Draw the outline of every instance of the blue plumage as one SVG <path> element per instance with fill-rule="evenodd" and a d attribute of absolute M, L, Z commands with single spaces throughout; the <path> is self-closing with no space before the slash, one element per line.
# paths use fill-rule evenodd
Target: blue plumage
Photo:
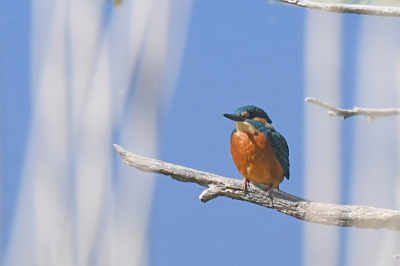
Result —
<path fill-rule="evenodd" d="M 290 168 L 289 157 L 289 151 L 287 143 L 285 139 L 279 132 L 270 130 L 267 134 L 267 138 L 268 137 L 272 145 L 275 152 L 275 154 L 282 167 L 284 174 L 284 175 L 288 180 L 290 176 L 289 166 Z"/>

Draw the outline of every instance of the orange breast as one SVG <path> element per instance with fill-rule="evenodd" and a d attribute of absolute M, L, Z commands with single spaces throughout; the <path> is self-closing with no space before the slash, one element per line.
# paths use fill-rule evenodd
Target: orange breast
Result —
<path fill-rule="evenodd" d="M 272 184 L 275 188 L 279 188 L 279 184 L 282 182 L 284 177 L 282 168 L 279 162 L 276 158 L 272 146 L 264 134 L 257 132 L 254 134 L 236 132 L 232 135 L 231 144 L 231 151 L 234 162 L 241 174 L 246 178 L 255 183 L 260 183 L 268 185 Z"/>

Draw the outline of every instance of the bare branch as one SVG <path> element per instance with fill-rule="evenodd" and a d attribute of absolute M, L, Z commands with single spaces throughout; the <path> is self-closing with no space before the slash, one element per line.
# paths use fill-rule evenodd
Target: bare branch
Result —
<path fill-rule="evenodd" d="M 205 203 L 206 202 L 215 198 L 221 195 L 221 192 L 226 188 L 225 186 L 213 185 L 213 184 L 209 186 L 209 188 L 204 191 L 203 192 L 199 197 L 200 201 Z"/>
<path fill-rule="evenodd" d="M 134 167 L 139 170 L 147 172 L 157 173 L 171 176 L 174 179 L 183 182 L 192 182 L 208 188 L 200 196 L 201 202 L 206 202 L 219 196 L 225 196 L 230 198 L 250 202 L 268 208 L 270 208 L 298 219 L 314 223 L 329 225 L 348 227 L 377 229 L 382 228 L 393 230 L 400 231 L 400 211 L 396 211 L 371 207 L 363 206 L 339 205 L 314 202 L 303 199 L 274 188 L 270 196 L 267 196 L 266 187 L 261 185 L 249 184 L 248 191 L 244 193 L 242 187 L 244 181 L 219 176 L 211 173 L 203 172 L 192 169 L 137 155 L 127 151 L 118 145 L 114 144 L 114 146 L 124 160 L 124 164 Z"/>
<path fill-rule="evenodd" d="M 400 17 L 400 8 L 396 7 L 381 6 L 363 5 L 340 4 L 332 3 L 322 3 L 305 0 L 275 0 L 281 2 L 288 4 L 294 5 L 311 9 L 320 10 L 337 13 L 350 13 L 364 15 L 383 16 L 396 17 Z"/>
<path fill-rule="evenodd" d="M 349 117 L 358 115 L 362 115 L 366 116 L 369 120 L 371 122 L 380 117 L 385 117 L 397 115 L 400 115 L 400 109 L 395 108 L 385 109 L 378 109 L 364 108 L 354 107 L 353 109 L 349 110 L 343 109 L 339 109 L 328 104 L 320 101 L 314 98 L 306 98 L 305 101 L 308 102 L 313 103 L 325 109 L 329 110 L 328 113 L 329 116 L 340 116 L 344 118 L 342 119 L 345 119 Z"/>

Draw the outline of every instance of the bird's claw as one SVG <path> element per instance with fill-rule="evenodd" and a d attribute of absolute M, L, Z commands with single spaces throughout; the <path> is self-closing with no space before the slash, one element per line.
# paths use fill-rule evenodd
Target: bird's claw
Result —
<path fill-rule="evenodd" d="M 246 193 L 247 192 L 247 188 L 250 181 L 249 179 L 245 178 L 243 186 L 243 192 Z"/>
<path fill-rule="evenodd" d="M 273 190 L 273 186 L 271 183 L 267 191 L 266 192 L 266 196 L 269 197 L 270 197 L 271 193 L 272 195 Z"/>

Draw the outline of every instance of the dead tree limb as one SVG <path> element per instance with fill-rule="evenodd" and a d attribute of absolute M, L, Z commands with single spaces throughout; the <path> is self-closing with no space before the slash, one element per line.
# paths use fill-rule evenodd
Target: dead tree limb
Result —
<path fill-rule="evenodd" d="M 313 98 L 306 98 L 305 101 L 308 102 L 313 103 L 323 108 L 328 110 L 328 116 L 340 116 L 344 119 L 353 116 L 361 115 L 365 116 L 369 119 L 370 123 L 380 117 L 385 117 L 397 115 L 400 115 L 400 109 L 396 108 L 385 109 L 381 109 L 363 108 L 355 107 L 349 110 L 345 109 L 340 109 L 332 106 L 317 99 Z"/>
<path fill-rule="evenodd" d="M 396 17 L 400 17 L 400 8 L 396 7 L 383 6 L 363 5 L 348 4 L 330 3 L 323 3 L 305 0 L 275 0 L 280 2 L 293 5 L 310 9 L 327 11 L 337 13 L 350 13 L 362 15 L 383 16 Z"/>
<path fill-rule="evenodd" d="M 145 157 L 129 152 L 115 143 L 114 146 L 124 160 L 124 164 L 134 167 L 141 171 L 168 175 L 172 178 L 178 181 L 196 183 L 207 188 L 200 196 L 201 202 L 206 202 L 219 196 L 223 196 L 238 200 L 247 201 L 264 207 L 273 209 L 280 212 L 304 221 L 321 224 L 348 227 L 377 229 L 384 228 L 391 230 L 400 231 L 400 211 L 389 210 L 365 206 L 339 205 L 314 202 L 297 197 L 279 190 L 274 189 L 270 196 L 267 195 L 265 186 L 251 184 L 248 188 L 248 192 L 244 193 L 242 187 L 244 181 L 219 176 L 211 173 L 203 172 L 188 168 Z"/>

